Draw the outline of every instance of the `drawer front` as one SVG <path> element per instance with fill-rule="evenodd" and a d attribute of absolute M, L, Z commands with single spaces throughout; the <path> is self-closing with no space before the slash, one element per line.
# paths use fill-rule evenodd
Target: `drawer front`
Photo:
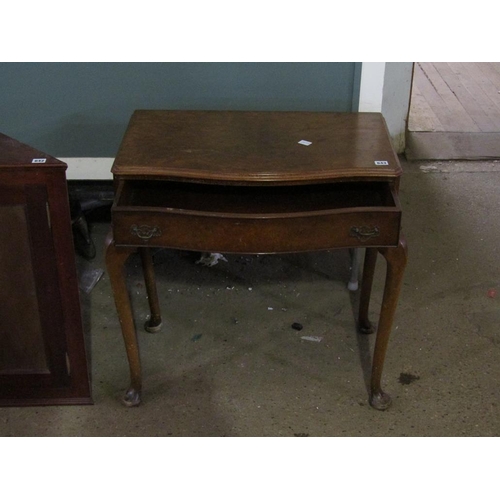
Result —
<path fill-rule="evenodd" d="M 400 210 L 374 210 L 365 211 L 339 212 L 290 216 L 265 216 L 246 217 L 184 213 L 169 213 L 157 211 L 139 211 L 116 210 L 113 214 L 113 225 L 114 237 L 117 245 L 164 247 L 197 251 L 237 253 L 279 253 L 324 250 L 343 247 L 394 246 L 398 245 L 400 225 Z"/>

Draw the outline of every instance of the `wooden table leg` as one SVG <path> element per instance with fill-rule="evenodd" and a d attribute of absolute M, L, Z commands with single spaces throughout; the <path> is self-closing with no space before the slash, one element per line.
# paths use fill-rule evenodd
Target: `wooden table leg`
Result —
<path fill-rule="evenodd" d="M 358 330 L 359 328 L 360 333 L 367 334 L 374 333 L 374 328 L 369 319 L 369 306 L 373 281 L 377 258 L 378 249 L 374 248 L 366 248 L 361 288 Z"/>
<path fill-rule="evenodd" d="M 156 333 L 160 331 L 162 326 L 162 322 L 160 309 L 153 264 L 151 253 L 149 247 L 140 247 L 140 253 L 146 287 L 151 314 L 149 319 L 145 324 L 145 330 L 150 333 Z"/>
<path fill-rule="evenodd" d="M 133 247 L 116 247 L 111 232 L 106 239 L 106 264 L 108 272 L 123 336 L 130 369 L 130 377 L 131 381 L 130 386 L 125 395 L 123 401 L 126 406 L 136 406 L 140 404 L 142 380 L 139 350 L 136 331 L 134 323 L 130 300 L 127 288 L 124 270 L 126 261 L 135 250 Z"/>
<path fill-rule="evenodd" d="M 390 396 L 382 391 L 381 386 L 381 379 L 386 352 L 400 291 L 402 284 L 402 280 L 407 260 L 407 246 L 406 241 L 402 235 L 398 247 L 380 248 L 379 251 L 385 258 L 387 262 L 387 272 L 382 304 L 375 345 L 372 367 L 370 398 L 370 403 L 372 407 L 381 410 L 387 409 L 391 405 L 391 400 Z"/>

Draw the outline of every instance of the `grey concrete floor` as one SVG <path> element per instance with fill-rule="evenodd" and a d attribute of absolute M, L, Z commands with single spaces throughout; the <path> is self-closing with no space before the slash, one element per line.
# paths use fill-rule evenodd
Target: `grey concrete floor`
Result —
<path fill-rule="evenodd" d="M 197 255 L 167 250 L 155 250 L 154 259 L 165 326 L 159 334 L 148 334 L 141 328 L 149 310 L 137 255 L 129 260 L 129 285 L 138 326 L 144 378 L 143 403 L 137 408 L 125 408 L 120 401 L 128 382 L 128 367 L 107 273 L 89 294 L 82 293 L 84 324 L 89 338 L 94 406 L 0 408 L 0 436 L 498 436 L 500 432 L 499 404 L 500 388 L 500 296 L 491 291 L 500 289 L 500 162 L 403 162 L 401 193 L 403 228 L 409 244 L 409 259 L 383 375 L 383 388 L 393 396 L 393 406 L 383 413 L 369 407 L 367 387 L 374 336 L 358 336 L 354 319 L 359 296 L 346 290 L 350 264 L 347 251 L 271 256 L 230 256 L 212 268 L 195 265 Z M 94 261 L 84 264 L 88 270 L 103 268 L 103 242 L 110 225 L 102 222 L 91 227 L 98 254 Z M 378 258 L 371 317 L 376 323 L 381 300 L 385 264 Z M 302 340 L 303 336 L 321 337 L 321 342 Z M 294 322 L 304 325 L 300 332 L 291 327 Z"/>

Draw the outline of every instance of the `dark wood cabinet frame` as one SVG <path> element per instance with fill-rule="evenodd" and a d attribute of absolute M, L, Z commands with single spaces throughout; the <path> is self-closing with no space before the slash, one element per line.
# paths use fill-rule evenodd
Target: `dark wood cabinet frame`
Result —
<path fill-rule="evenodd" d="M 92 404 L 89 376 L 83 330 L 73 245 L 67 187 L 65 175 L 66 164 L 0 133 L 0 219 L 4 225 L 0 234 L 0 251 L 3 257 L 0 263 L 0 294 L 3 304 L 0 308 L 0 406 L 83 404 Z"/>

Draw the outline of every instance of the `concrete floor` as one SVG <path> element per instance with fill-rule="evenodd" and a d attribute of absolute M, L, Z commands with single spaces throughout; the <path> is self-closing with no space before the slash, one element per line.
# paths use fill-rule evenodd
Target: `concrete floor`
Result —
<path fill-rule="evenodd" d="M 500 268 L 497 260 L 500 250 L 500 162 L 402 162 L 404 171 L 401 187 L 404 231 L 409 245 L 409 261 L 384 370 L 383 386 L 393 397 L 393 407 L 382 413 L 368 406 L 367 383 L 374 337 L 356 335 L 354 316 L 358 297 L 345 289 L 350 267 L 347 251 L 277 256 L 226 256 L 228 260 L 211 268 L 195 265 L 196 255 L 159 249 L 154 256 L 165 327 L 159 335 L 140 332 L 144 379 L 143 402 L 140 407 L 128 409 L 119 402 L 128 382 L 128 365 L 106 273 L 90 294 L 82 294 L 84 321 L 90 343 L 94 406 L 0 408 L 0 436 L 498 436 L 500 432 L 500 331 L 500 292 Z M 138 325 L 142 325 L 149 311 L 137 256 L 129 261 L 129 282 Z M 103 241 L 109 225 L 101 222 L 91 228 L 99 252 L 95 260 L 85 265 L 90 269 L 103 268 Z M 374 290 L 372 319 L 377 321 L 385 266 L 379 258 Z M 302 335 L 322 337 L 320 343 L 301 339 Z M 292 328 L 294 321 L 304 325 L 300 332 Z"/>

